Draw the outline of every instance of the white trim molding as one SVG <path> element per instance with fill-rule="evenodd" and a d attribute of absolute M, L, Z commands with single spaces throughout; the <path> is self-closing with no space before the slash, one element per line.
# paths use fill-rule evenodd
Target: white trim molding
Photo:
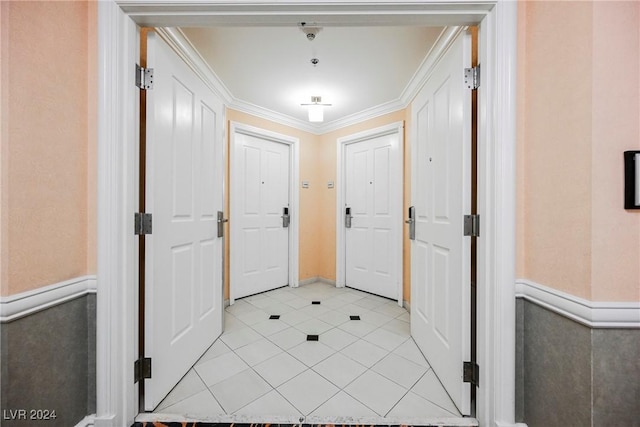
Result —
<path fill-rule="evenodd" d="M 593 302 L 537 283 L 526 279 L 516 279 L 516 298 L 523 298 L 538 305 L 591 328 L 640 328 L 640 302 Z"/>
<path fill-rule="evenodd" d="M 74 427 L 93 427 L 95 424 L 95 414 L 91 414 L 93 415 L 88 415 L 77 423 Z"/>
<path fill-rule="evenodd" d="M 0 322 L 4 323 L 18 319 L 88 294 L 95 294 L 97 290 L 96 279 L 96 275 L 89 275 L 63 281 L 36 289 L 4 297 L 0 297 Z"/>

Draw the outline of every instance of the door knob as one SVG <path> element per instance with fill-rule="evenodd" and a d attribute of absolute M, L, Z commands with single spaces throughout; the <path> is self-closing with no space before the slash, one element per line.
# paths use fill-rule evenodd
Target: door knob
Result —
<path fill-rule="evenodd" d="M 345 212 L 345 228 L 351 228 L 352 224 L 352 220 L 351 209 L 350 207 L 346 207 Z"/>
<path fill-rule="evenodd" d="M 415 208 L 416 207 L 412 206 L 408 208 L 408 214 L 409 218 L 404 222 L 408 224 L 409 224 L 409 236 L 410 240 L 415 240 L 416 227 L 415 220 Z"/>
<path fill-rule="evenodd" d="M 224 223 L 228 222 L 229 221 L 226 217 L 225 219 L 222 211 L 218 211 L 217 214 L 217 237 L 223 237 L 224 235 Z"/>
<path fill-rule="evenodd" d="M 283 210 L 283 214 L 281 217 L 283 220 L 283 228 L 288 228 L 290 224 L 290 220 L 289 209 L 288 207 L 284 207 Z"/>

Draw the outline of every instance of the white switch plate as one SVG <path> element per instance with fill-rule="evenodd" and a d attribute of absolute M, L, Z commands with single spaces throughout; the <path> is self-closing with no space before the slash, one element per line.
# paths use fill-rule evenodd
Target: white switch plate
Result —
<path fill-rule="evenodd" d="M 327 186 L 327 188 L 331 189 L 334 188 L 334 181 L 328 181 Z"/>
<path fill-rule="evenodd" d="M 309 188 L 309 181 L 302 181 L 302 188 Z"/>

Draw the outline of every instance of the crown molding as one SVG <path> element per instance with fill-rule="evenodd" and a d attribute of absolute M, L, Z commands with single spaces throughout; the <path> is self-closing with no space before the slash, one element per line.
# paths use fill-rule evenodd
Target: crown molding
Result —
<path fill-rule="evenodd" d="M 320 135 L 403 109 L 407 108 L 429 77 L 433 68 L 439 61 L 450 45 L 465 28 L 460 26 L 445 27 L 419 67 L 403 90 L 400 96 L 396 99 L 361 111 L 330 122 L 315 124 L 269 109 L 262 107 L 235 97 L 196 49 L 180 28 L 174 27 L 159 28 L 156 30 L 160 37 L 172 47 L 177 53 L 212 90 L 223 99 L 227 107 L 245 113 L 313 134 Z"/>
<path fill-rule="evenodd" d="M 169 44 L 172 48 L 203 81 L 217 95 L 228 105 L 233 103 L 236 99 L 226 86 L 196 49 L 188 38 L 184 34 L 180 28 L 174 27 L 165 27 L 163 28 L 157 28 L 155 31 L 165 42 Z"/>

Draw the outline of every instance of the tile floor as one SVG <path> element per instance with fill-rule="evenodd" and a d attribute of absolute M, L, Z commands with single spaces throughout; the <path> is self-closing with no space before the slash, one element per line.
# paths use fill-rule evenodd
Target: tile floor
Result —
<path fill-rule="evenodd" d="M 337 288 L 321 281 L 296 288 L 282 288 L 238 300 L 225 312 L 225 331 L 157 408 L 153 415 L 172 414 L 205 420 L 221 416 L 278 417 L 296 417 L 298 421 L 352 417 L 363 419 L 424 419 L 461 417 L 459 413 L 410 335 L 410 315 L 394 301 L 348 288 Z M 307 341 L 307 335 L 318 335 L 318 341 Z M 359 316 L 361 320 L 351 320 L 349 316 Z M 273 315 L 279 315 L 279 319 L 269 319 Z"/>

